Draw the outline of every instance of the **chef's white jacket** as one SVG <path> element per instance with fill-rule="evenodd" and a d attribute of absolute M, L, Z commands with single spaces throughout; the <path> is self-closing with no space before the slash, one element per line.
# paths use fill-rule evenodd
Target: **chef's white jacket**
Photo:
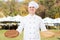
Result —
<path fill-rule="evenodd" d="M 41 40 L 40 37 L 40 31 L 39 31 L 41 28 L 41 31 L 46 31 L 47 30 L 41 18 L 42 17 L 40 17 L 36 15 L 31 16 L 30 14 L 26 16 L 25 16 L 19 25 L 17 29 L 17 31 L 21 33 L 24 28 L 24 31 L 23 40 Z"/>

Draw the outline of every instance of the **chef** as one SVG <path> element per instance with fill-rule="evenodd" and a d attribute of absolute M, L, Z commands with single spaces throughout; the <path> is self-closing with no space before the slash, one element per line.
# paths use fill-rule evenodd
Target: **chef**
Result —
<path fill-rule="evenodd" d="M 29 2 L 28 6 L 28 10 L 29 14 L 27 16 L 23 17 L 23 19 L 19 25 L 19 28 L 18 26 L 17 31 L 21 33 L 24 28 L 23 40 L 41 40 L 40 37 L 40 28 L 42 32 L 43 31 L 47 31 L 47 30 L 43 22 L 41 17 L 36 15 L 35 13 L 36 11 L 39 7 L 39 5 L 34 1 L 30 1 L 32 2 Z"/>

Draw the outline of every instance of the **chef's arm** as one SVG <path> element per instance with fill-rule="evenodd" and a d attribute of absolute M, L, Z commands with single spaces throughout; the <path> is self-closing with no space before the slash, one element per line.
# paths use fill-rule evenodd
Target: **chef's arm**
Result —
<path fill-rule="evenodd" d="M 40 23 L 39 26 L 42 32 L 43 31 L 47 31 L 45 24 L 44 24 L 42 19 L 40 19 Z"/>
<path fill-rule="evenodd" d="M 42 36 L 48 38 L 48 37 L 52 37 L 56 34 L 55 33 L 46 29 L 45 25 L 42 20 L 41 18 L 40 26 L 41 32 L 40 32 Z"/>
<path fill-rule="evenodd" d="M 19 25 L 17 29 L 16 29 L 20 34 L 22 32 L 23 28 L 24 28 L 23 23 L 19 23 L 18 25 Z"/>

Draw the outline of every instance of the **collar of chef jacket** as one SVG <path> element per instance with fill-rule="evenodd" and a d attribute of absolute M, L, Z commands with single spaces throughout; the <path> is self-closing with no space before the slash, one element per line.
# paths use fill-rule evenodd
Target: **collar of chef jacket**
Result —
<path fill-rule="evenodd" d="M 34 15 L 28 14 L 28 17 L 33 18 L 35 17 L 35 13 Z"/>

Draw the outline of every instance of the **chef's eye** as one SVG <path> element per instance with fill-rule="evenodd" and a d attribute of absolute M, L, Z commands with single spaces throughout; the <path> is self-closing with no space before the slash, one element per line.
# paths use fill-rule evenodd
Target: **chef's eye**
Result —
<path fill-rule="evenodd" d="M 28 7 L 31 8 L 35 8 L 33 7 Z"/>

